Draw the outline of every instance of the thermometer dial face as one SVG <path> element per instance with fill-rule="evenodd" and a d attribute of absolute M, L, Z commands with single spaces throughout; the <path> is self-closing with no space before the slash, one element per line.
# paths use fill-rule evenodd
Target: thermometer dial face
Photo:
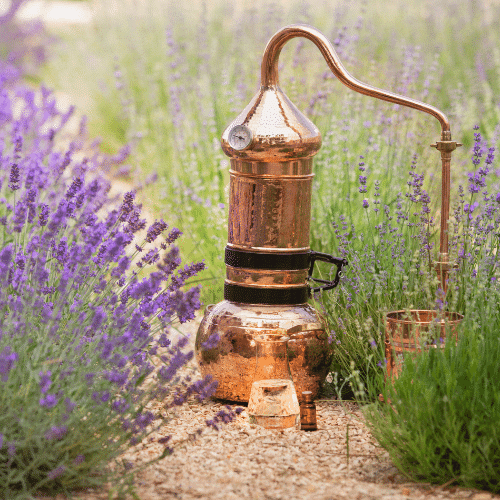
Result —
<path fill-rule="evenodd" d="M 243 150 L 249 146 L 252 140 L 252 132 L 246 126 L 242 125 L 237 125 L 230 130 L 228 138 L 229 145 L 234 149 L 239 151 Z"/>

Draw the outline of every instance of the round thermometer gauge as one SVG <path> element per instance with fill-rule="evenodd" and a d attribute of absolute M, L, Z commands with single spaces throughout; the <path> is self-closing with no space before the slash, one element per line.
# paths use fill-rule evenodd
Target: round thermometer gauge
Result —
<path fill-rule="evenodd" d="M 228 141 L 230 146 L 234 149 L 239 151 L 243 150 L 249 146 L 252 140 L 252 133 L 249 128 L 243 125 L 237 125 L 230 130 L 228 137 Z"/>

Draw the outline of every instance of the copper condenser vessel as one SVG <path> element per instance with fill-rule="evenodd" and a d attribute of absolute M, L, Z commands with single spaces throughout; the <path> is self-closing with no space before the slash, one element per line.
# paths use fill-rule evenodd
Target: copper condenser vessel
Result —
<path fill-rule="evenodd" d="M 278 32 L 268 43 L 263 57 L 260 90 L 248 105 L 224 131 L 221 143 L 223 151 L 230 157 L 230 176 L 228 241 L 225 251 L 226 276 L 223 302 L 207 307 L 197 335 L 195 352 L 202 376 L 209 374 L 219 383 L 214 397 L 235 401 L 248 402 L 255 372 L 255 338 L 264 330 L 283 330 L 288 337 L 288 357 L 293 380 L 299 400 L 303 391 L 311 391 L 315 398 L 330 367 L 333 345 L 329 344 L 325 319 L 308 302 L 312 292 L 331 289 L 337 285 L 346 261 L 327 254 L 312 251 L 309 246 L 313 171 L 313 157 L 321 147 L 321 135 L 316 126 L 298 110 L 279 87 L 277 70 L 279 53 L 284 42 L 295 36 L 303 36 L 303 31 L 289 27 Z M 331 281 L 311 278 L 314 263 L 318 260 L 334 264 Z M 215 346 L 208 340 L 216 335 L 220 340 Z M 315 287 L 310 286 L 311 280 L 319 284 Z"/>

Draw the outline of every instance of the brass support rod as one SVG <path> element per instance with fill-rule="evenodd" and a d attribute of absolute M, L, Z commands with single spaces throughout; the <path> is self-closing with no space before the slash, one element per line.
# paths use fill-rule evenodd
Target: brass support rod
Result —
<path fill-rule="evenodd" d="M 448 141 L 439 141 L 431 146 L 436 148 L 441 153 L 442 169 L 442 192 L 440 238 L 440 251 L 436 265 L 436 269 L 442 290 L 446 292 L 447 288 L 447 281 L 449 270 L 455 266 L 449 264 L 449 256 L 448 252 L 449 248 L 448 229 L 451 184 L 450 175 L 451 156 L 453 151 L 462 144 L 450 140 Z"/>
<path fill-rule="evenodd" d="M 349 74 L 341 62 L 334 48 L 327 38 L 318 30 L 308 25 L 294 24 L 285 27 L 278 31 L 270 40 L 265 49 L 261 66 L 261 87 L 277 87 L 279 83 L 278 72 L 278 61 L 280 53 L 285 43 L 289 40 L 296 37 L 303 37 L 312 41 L 319 49 L 334 75 L 348 88 L 365 95 L 425 112 L 433 116 L 441 123 L 441 140 L 432 146 L 437 148 L 441 152 L 442 170 L 441 215 L 440 240 L 440 252 L 437 264 L 441 278 L 442 289 L 445 289 L 445 285 L 448 259 L 448 225 L 450 201 L 450 167 L 452 151 L 462 144 L 452 141 L 449 120 L 443 112 L 435 107 L 414 99 L 374 87 L 359 81 Z"/>

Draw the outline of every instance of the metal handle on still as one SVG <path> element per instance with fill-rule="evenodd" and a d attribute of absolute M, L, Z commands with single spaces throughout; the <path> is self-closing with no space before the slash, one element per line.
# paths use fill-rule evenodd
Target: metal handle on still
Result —
<path fill-rule="evenodd" d="M 345 259 L 335 257 L 329 254 L 313 251 L 311 249 L 310 256 L 310 261 L 311 261 L 309 269 L 308 280 L 316 283 L 320 283 L 323 285 L 316 287 L 310 287 L 310 292 L 315 293 L 321 291 L 326 291 L 335 288 L 338 284 L 342 275 L 342 268 L 348 265 L 348 261 Z M 337 269 L 335 277 L 333 280 L 326 280 L 318 278 L 313 278 L 312 275 L 315 261 L 320 261 L 330 263 L 336 265 Z"/>

